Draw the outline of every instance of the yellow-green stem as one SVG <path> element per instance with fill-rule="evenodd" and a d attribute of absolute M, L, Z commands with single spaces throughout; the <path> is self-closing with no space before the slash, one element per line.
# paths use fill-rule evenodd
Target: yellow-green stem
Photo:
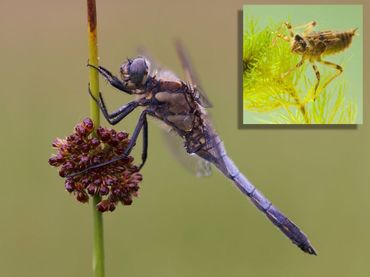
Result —
<path fill-rule="evenodd" d="M 306 124 L 310 124 L 310 119 L 307 111 L 305 107 L 306 102 L 302 102 L 298 94 L 294 89 L 291 93 L 291 95 L 295 101 L 297 105 L 297 106 L 302 114 L 305 122 Z"/>
<path fill-rule="evenodd" d="M 93 250 L 93 277 L 104 277 L 105 273 L 104 266 L 104 245 L 103 222 L 102 213 L 97 210 L 96 206 L 102 199 L 98 196 L 94 196 L 92 208 L 93 210 L 93 237 L 94 241 Z M 87 0 L 88 29 L 89 63 L 95 66 L 98 66 L 97 31 L 97 27 L 96 4 L 95 0 Z M 99 91 L 99 79 L 98 72 L 90 67 L 89 70 L 89 84 L 91 92 L 98 99 Z M 94 100 L 90 97 L 90 115 L 94 123 L 96 129 L 100 124 L 100 117 L 99 108 Z M 94 131 L 94 135 L 96 135 L 95 130 Z"/>

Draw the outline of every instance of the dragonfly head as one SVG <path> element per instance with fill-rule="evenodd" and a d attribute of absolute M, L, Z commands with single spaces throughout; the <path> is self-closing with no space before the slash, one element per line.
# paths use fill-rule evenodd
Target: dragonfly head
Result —
<path fill-rule="evenodd" d="M 306 52 L 307 47 L 307 43 L 303 37 L 301 35 L 297 34 L 296 34 L 293 41 L 292 42 L 291 50 L 293 53 L 302 54 Z"/>
<path fill-rule="evenodd" d="M 131 85 L 136 87 L 139 88 L 143 85 L 144 85 L 147 80 L 148 77 L 150 64 L 148 60 L 143 57 L 139 57 L 132 59 L 128 59 L 126 63 L 122 64 L 120 70 L 122 79 L 126 82 L 131 83 Z"/>

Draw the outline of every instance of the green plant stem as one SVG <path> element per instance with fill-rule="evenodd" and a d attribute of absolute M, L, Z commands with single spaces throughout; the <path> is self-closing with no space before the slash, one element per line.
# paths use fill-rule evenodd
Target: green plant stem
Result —
<path fill-rule="evenodd" d="M 299 96 L 295 90 L 294 89 L 291 93 L 291 95 L 295 101 L 297 105 L 297 106 L 302 114 L 305 122 L 306 124 L 310 124 L 310 120 L 306 109 L 305 106 L 306 103 L 301 101 Z"/>
<path fill-rule="evenodd" d="M 93 276 L 96 277 L 104 277 L 105 273 L 104 266 L 104 241 L 103 226 L 103 222 L 102 213 L 98 211 L 97 212 L 96 206 L 101 200 L 99 196 L 94 196 L 93 201 L 93 219 L 94 237 L 93 260 Z"/>
<path fill-rule="evenodd" d="M 104 266 L 104 245 L 103 222 L 102 213 L 97 210 L 96 206 L 102 199 L 98 196 L 94 196 L 92 208 L 93 210 L 93 230 L 94 234 L 93 237 L 94 241 L 93 252 L 93 277 L 104 277 L 105 273 Z M 95 66 L 98 66 L 97 31 L 97 27 L 96 4 L 95 0 L 87 0 L 88 28 L 88 37 L 89 59 L 89 63 Z M 91 92 L 97 99 L 99 95 L 99 79 L 98 72 L 90 67 L 89 72 L 89 84 Z M 94 131 L 94 135 L 96 135 L 95 129 L 100 125 L 100 117 L 99 108 L 94 100 L 90 97 L 90 115 L 94 123 L 95 130 Z"/>

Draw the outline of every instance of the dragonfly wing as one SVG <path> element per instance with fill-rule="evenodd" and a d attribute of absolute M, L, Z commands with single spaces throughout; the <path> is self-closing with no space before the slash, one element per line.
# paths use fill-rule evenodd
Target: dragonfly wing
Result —
<path fill-rule="evenodd" d="M 167 146 L 174 157 L 180 164 L 190 172 L 198 177 L 209 176 L 212 174 L 211 163 L 201 158 L 196 155 L 189 155 L 185 150 L 183 143 L 181 139 L 171 127 L 164 123 L 160 122 L 160 127 L 162 127 L 164 140 Z M 152 68 L 156 71 L 151 73 L 155 75 L 160 79 L 172 81 L 182 81 L 171 71 L 167 70 L 157 61 L 156 61 L 144 47 L 140 47 L 138 50 L 139 55 L 143 56 L 149 60 Z M 184 53 L 182 46 L 180 46 L 182 52 Z M 186 57 L 183 61 L 187 61 Z M 183 56 L 185 57 L 185 53 Z"/>
<path fill-rule="evenodd" d="M 162 69 L 161 63 L 160 65 L 158 62 L 159 61 L 156 61 L 145 47 L 140 46 L 140 47 L 137 48 L 137 53 L 138 51 L 139 56 L 145 57 L 150 63 L 151 66 L 150 67 L 151 72 L 150 73 L 151 75 L 155 75 L 158 73 L 156 72 Z"/>
<path fill-rule="evenodd" d="M 144 57 L 150 62 L 152 70 L 151 75 L 155 75 L 158 79 L 166 80 L 170 81 L 181 82 L 181 80 L 175 73 L 171 71 L 166 69 L 156 60 L 152 57 L 147 49 L 143 47 L 139 47 L 137 50 L 139 54 L 139 55 Z"/>
<path fill-rule="evenodd" d="M 191 86 L 196 92 L 198 94 L 199 100 L 198 100 L 201 105 L 206 108 L 212 107 L 212 104 L 209 99 L 206 95 L 201 87 L 201 85 L 196 73 L 194 69 L 191 64 L 190 59 L 185 49 L 182 44 L 178 39 L 175 43 L 176 50 L 186 75 L 186 77 L 189 82 Z"/>
<path fill-rule="evenodd" d="M 189 155 L 186 151 L 184 147 L 183 143 L 181 139 L 174 131 L 169 130 L 164 130 L 163 133 L 164 140 L 171 153 L 178 162 L 185 168 L 190 172 L 198 177 L 202 177 L 209 176 L 212 174 L 211 164 L 207 161 L 203 159 L 196 155 Z"/>

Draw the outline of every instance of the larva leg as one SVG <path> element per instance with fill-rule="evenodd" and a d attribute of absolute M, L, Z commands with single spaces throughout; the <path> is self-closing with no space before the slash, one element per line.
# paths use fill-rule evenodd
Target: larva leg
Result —
<path fill-rule="evenodd" d="M 312 32 L 314 27 L 318 24 L 317 23 L 316 21 L 311 21 L 307 23 L 306 24 L 294 27 L 294 29 L 302 29 L 303 27 L 304 31 L 303 34 L 307 34 Z"/>
<path fill-rule="evenodd" d="M 282 35 L 283 34 L 278 33 L 276 34 L 277 36 L 278 37 L 288 42 L 292 41 L 291 40 L 290 37 Z"/>
<path fill-rule="evenodd" d="M 283 75 L 282 73 L 282 78 L 284 78 L 288 75 L 293 71 L 300 67 L 304 64 L 305 58 L 304 56 L 303 56 L 300 62 L 296 64 L 296 66 L 290 69 L 286 72 Z"/>
<path fill-rule="evenodd" d="M 290 23 L 289 22 L 285 22 L 284 24 L 286 27 L 289 33 L 291 39 L 292 37 L 293 39 L 294 35 L 293 29 Z"/>
<path fill-rule="evenodd" d="M 316 74 L 317 81 L 315 85 L 314 94 L 314 99 L 315 101 L 317 97 L 316 93 L 317 95 L 317 90 L 319 86 L 320 80 L 320 73 L 316 65 L 313 62 L 312 66 L 314 71 L 315 71 L 315 76 Z"/>
<path fill-rule="evenodd" d="M 337 73 L 333 75 L 333 76 L 324 83 L 323 88 L 323 89 L 327 87 L 327 85 L 331 82 L 343 72 L 343 68 L 341 66 L 331 62 L 327 61 L 319 60 L 319 62 L 323 64 L 333 68 L 337 70 Z"/>
<path fill-rule="evenodd" d="M 290 36 L 286 36 L 282 34 L 278 33 L 276 33 L 276 35 L 277 37 L 282 39 L 288 42 L 291 42 L 291 40 L 294 36 L 294 34 L 292 30 L 292 26 L 287 22 L 286 22 L 282 25 L 286 25 L 284 26 L 288 29 L 289 35 Z M 273 44 L 274 46 L 276 42 L 276 38 L 275 39 L 274 37 L 272 45 Z"/>

